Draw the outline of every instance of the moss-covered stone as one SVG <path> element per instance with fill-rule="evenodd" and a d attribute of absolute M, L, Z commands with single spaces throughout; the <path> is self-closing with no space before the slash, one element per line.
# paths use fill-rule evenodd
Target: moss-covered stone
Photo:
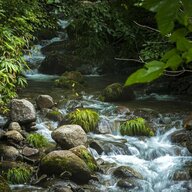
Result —
<path fill-rule="evenodd" d="M 59 79 L 55 80 L 55 85 L 62 88 L 71 89 L 82 89 L 83 87 L 82 83 L 84 82 L 84 79 L 81 73 L 77 71 L 73 71 L 69 72 L 65 72 Z"/>
<path fill-rule="evenodd" d="M 98 124 L 99 120 L 99 115 L 96 111 L 89 109 L 76 109 L 76 110 L 68 114 L 66 117 L 69 122 L 73 124 L 77 124 L 81 126 L 84 130 L 86 132 L 90 132 L 95 130 Z"/>
<path fill-rule="evenodd" d="M 70 151 L 77 155 L 80 158 L 87 164 L 91 172 L 92 171 L 97 171 L 98 169 L 98 167 L 96 161 L 89 151 L 88 151 L 86 147 L 82 145 L 75 147 L 70 149 Z"/>
<path fill-rule="evenodd" d="M 123 86 L 119 83 L 114 83 L 110 85 L 109 85 L 103 90 L 101 96 L 99 97 L 103 99 L 101 100 L 108 101 L 115 101 L 119 100 L 119 99 L 121 96 L 123 92 Z"/>
<path fill-rule="evenodd" d="M 63 115 L 58 109 L 54 109 L 49 111 L 48 112 L 46 115 L 47 118 L 53 121 L 61 121 L 63 119 Z"/>
<path fill-rule="evenodd" d="M 49 175 L 54 175 L 59 176 L 64 173 L 66 172 L 70 173 L 67 175 L 73 180 L 77 182 L 83 183 L 87 183 L 91 177 L 90 173 L 91 173 L 88 167 L 85 162 L 76 155 L 70 151 L 66 150 L 60 150 L 56 151 L 53 151 L 48 154 L 44 157 L 42 159 L 40 165 L 40 171 Z"/>
<path fill-rule="evenodd" d="M 3 192 L 11 192 L 11 190 L 8 184 L 2 176 L 0 176 L 0 191 Z"/>
<path fill-rule="evenodd" d="M 135 136 L 154 136 L 154 132 L 153 131 L 147 124 L 145 120 L 146 119 L 141 118 L 137 118 L 135 119 L 129 120 L 125 122 L 120 125 L 120 132 L 122 135 Z"/>

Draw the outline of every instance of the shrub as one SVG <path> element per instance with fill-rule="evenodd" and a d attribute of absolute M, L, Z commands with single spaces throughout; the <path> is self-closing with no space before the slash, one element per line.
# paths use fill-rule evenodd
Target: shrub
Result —
<path fill-rule="evenodd" d="M 98 113 L 90 109 L 76 109 L 76 110 L 68 114 L 67 117 L 68 121 L 71 123 L 80 125 L 84 130 L 86 132 L 94 131 L 97 125 L 99 120 L 99 116 Z"/>
<path fill-rule="evenodd" d="M 143 118 L 140 117 L 135 119 L 129 120 L 121 124 L 120 128 L 120 132 L 122 135 L 137 136 L 153 136 L 154 134 L 154 133 L 148 126 L 146 122 Z"/>
<path fill-rule="evenodd" d="M 48 141 L 43 135 L 37 133 L 33 133 L 28 135 L 26 140 L 27 140 L 28 143 L 34 147 L 39 148 L 47 146 L 49 142 Z"/>
<path fill-rule="evenodd" d="M 18 167 L 10 169 L 9 168 L 7 175 L 7 179 L 9 183 L 14 184 L 21 184 L 28 183 L 30 180 L 32 174 L 32 170 L 26 167 Z"/>

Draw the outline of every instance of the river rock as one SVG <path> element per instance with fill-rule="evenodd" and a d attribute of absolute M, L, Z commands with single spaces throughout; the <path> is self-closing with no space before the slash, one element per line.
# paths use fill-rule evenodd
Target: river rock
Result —
<path fill-rule="evenodd" d="M 174 173 L 173 178 L 173 180 L 178 181 L 183 181 L 190 180 L 191 179 L 190 175 L 189 170 L 178 170 Z"/>
<path fill-rule="evenodd" d="M 0 176 L 0 191 L 3 192 L 11 192 L 12 191 L 9 186 L 8 184 L 2 176 Z"/>
<path fill-rule="evenodd" d="M 56 121 L 61 122 L 63 118 L 63 114 L 56 108 L 54 109 L 50 109 L 52 110 L 47 111 L 46 117 L 51 120 L 54 121 Z"/>
<path fill-rule="evenodd" d="M 187 139 L 186 146 L 190 153 L 192 153 L 192 133 L 190 130 L 190 134 L 189 132 Z"/>
<path fill-rule="evenodd" d="M 53 151 L 48 154 L 44 157 L 42 159 L 40 165 L 40 169 L 42 173 L 45 173 L 49 175 L 60 175 L 65 172 L 69 172 L 71 176 L 69 177 L 73 180 L 80 183 L 86 183 L 90 180 L 91 176 L 90 171 L 88 167 L 85 162 L 76 155 L 70 151 L 66 150 L 60 150 L 56 151 Z"/>
<path fill-rule="evenodd" d="M 4 145 L 0 145 L 0 152 L 1 158 L 3 158 L 5 160 L 14 160 L 19 156 L 19 152 L 15 147 L 11 146 Z"/>
<path fill-rule="evenodd" d="M 127 179 L 122 179 L 118 180 L 118 181 L 116 185 L 121 188 L 127 189 L 127 190 L 135 188 L 136 186 L 134 183 L 134 181 Z"/>
<path fill-rule="evenodd" d="M 85 146 L 81 145 L 70 149 L 71 153 L 72 152 L 84 161 L 87 165 L 91 172 L 92 171 L 97 171 L 98 169 L 97 163 L 93 156 L 91 154 L 87 149 Z"/>
<path fill-rule="evenodd" d="M 104 149 L 100 143 L 96 141 L 91 141 L 89 145 L 90 147 L 96 150 L 99 155 L 101 155 L 104 151 Z"/>
<path fill-rule="evenodd" d="M 12 131 L 7 131 L 5 135 L 8 140 L 11 140 L 18 143 L 24 140 L 24 138 L 21 134 L 21 133 L 15 130 L 10 130 Z"/>
<path fill-rule="evenodd" d="M 22 131 L 21 127 L 18 122 L 11 122 L 9 125 L 8 129 L 9 131 L 14 130 L 20 132 Z"/>
<path fill-rule="evenodd" d="M 22 153 L 24 156 L 29 157 L 34 156 L 39 154 L 39 150 L 34 148 L 28 147 L 27 146 L 23 148 Z"/>
<path fill-rule="evenodd" d="M 79 145 L 85 145 L 86 147 L 87 141 L 87 136 L 84 130 L 78 125 L 63 125 L 52 132 L 52 137 L 56 142 L 58 144 L 64 149 L 69 149 L 75 147 Z"/>
<path fill-rule="evenodd" d="M 180 130 L 173 132 L 171 135 L 171 141 L 174 143 L 178 143 L 185 146 L 188 136 L 188 132 L 184 130 Z"/>
<path fill-rule="evenodd" d="M 192 130 L 192 113 L 189 114 L 191 115 L 188 115 L 186 119 L 184 121 L 184 128 L 188 130 Z"/>
<path fill-rule="evenodd" d="M 28 123 L 32 122 L 36 120 L 36 112 L 33 104 L 27 100 L 25 99 L 13 99 L 11 102 L 10 109 L 10 113 L 11 121 L 15 122 L 24 123 Z"/>
<path fill-rule="evenodd" d="M 113 172 L 113 175 L 118 178 L 126 179 L 127 178 L 132 178 L 143 179 L 143 177 L 140 173 L 136 171 L 132 168 L 128 166 L 121 166 L 117 167 Z"/>
<path fill-rule="evenodd" d="M 49 95 L 39 95 L 36 100 L 37 107 L 40 109 L 47 108 L 52 108 L 54 106 L 54 102 L 52 97 Z"/>

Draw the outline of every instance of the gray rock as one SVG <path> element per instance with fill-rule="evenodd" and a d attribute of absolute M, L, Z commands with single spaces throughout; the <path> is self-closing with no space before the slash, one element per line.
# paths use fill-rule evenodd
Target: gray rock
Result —
<path fill-rule="evenodd" d="M 37 107 L 40 109 L 47 108 L 52 108 L 54 106 L 54 102 L 52 97 L 49 95 L 39 95 L 36 100 Z"/>
<path fill-rule="evenodd" d="M 19 156 L 19 152 L 15 147 L 4 145 L 0 145 L 0 152 L 1 158 L 3 158 L 5 160 L 14 160 Z"/>
<path fill-rule="evenodd" d="M 63 125 L 52 132 L 52 137 L 56 142 L 58 144 L 64 149 L 68 149 L 81 145 L 85 145 L 86 147 L 87 141 L 87 136 L 84 130 L 78 125 Z"/>
<path fill-rule="evenodd" d="M 36 120 L 36 112 L 33 104 L 27 100 L 23 99 L 13 99 L 11 102 L 10 111 L 11 121 L 15 122 L 24 123 L 28 123 L 32 122 Z"/>
<path fill-rule="evenodd" d="M 40 165 L 40 171 L 46 174 L 51 175 L 56 175 L 58 176 L 64 173 L 69 172 L 68 176 L 73 180 L 80 183 L 86 183 L 90 180 L 91 176 L 91 173 L 88 167 L 85 162 L 76 155 L 70 151 L 66 150 L 59 150 L 57 151 L 53 151 L 48 154 L 44 157 L 42 159 Z"/>
<path fill-rule="evenodd" d="M 9 131 L 14 130 L 20 132 L 22 130 L 21 127 L 18 122 L 11 122 L 9 125 L 8 130 L 11 130 Z"/>

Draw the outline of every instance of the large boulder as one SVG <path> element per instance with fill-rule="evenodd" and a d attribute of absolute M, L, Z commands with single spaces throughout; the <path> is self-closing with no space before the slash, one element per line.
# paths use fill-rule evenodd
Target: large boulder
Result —
<path fill-rule="evenodd" d="M 39 95 L 36 100 L 37 107 L 40 109 L 47 108 L 52 108 L 54 106 L 54 102 L 52 97 L 49 95 Z"/>
<path fill-rule="evenodd" d="M 57 151 L 53 151 L 48 154 L 44 157 L 42 159 L 40 165 L 40 171 L 49 175 L 60 175 L 63 173 L 67 173 L 68 171 L 68 176 L 73 180 L 80 183 L 86 183 L 90 180 L 91 176 L 91 173 L 88 167 L 85 162 L 72 152 L 67 150 L 59 150 Z"/>
<path fill-rule="evenodd" d="M 91 154 L 87 149 L 85 146 L 81 145 L 70 149 L 70 151 L 77 155 L 80 158 L 85 162 L 90 170 L 91 171 L 97 171 L 98 169 L 97 163 L 93 156 Z"/>
<path fill-rule="evenodd" d="M 46 57 L 41 64 L 41 65 L 39 68 L 39 72 L 47 74 L 61 74 L 67 71 L 73 71 L 77 69 L 77 68 L 81 66 L 82 62 L 79 58 L 79 57 L 72 55 L 64 54 L 60 52 L 51 52 L 50 54 L 46 56 Z"/>
<path fill-rule="evenodd" d="M 63 125 L 52 132 L 52 137 L 56 142 L 58 144 L 64 149 L 68 149 L 81 145 L 86 145 L 87 143 L 87 136 L 85 132 L 81 127 L 82 126 L 76 125 Z"/>
<path fill-rule="evenodd" d="M 11 102 L 10 109 L 10 113 L 11 121 L 15 122 L 24 123 L 28 123 L 32 122 L 36 120 L 36 112 L 33 104 L 27 100 L 25 99 L 13 99 Z"/>

